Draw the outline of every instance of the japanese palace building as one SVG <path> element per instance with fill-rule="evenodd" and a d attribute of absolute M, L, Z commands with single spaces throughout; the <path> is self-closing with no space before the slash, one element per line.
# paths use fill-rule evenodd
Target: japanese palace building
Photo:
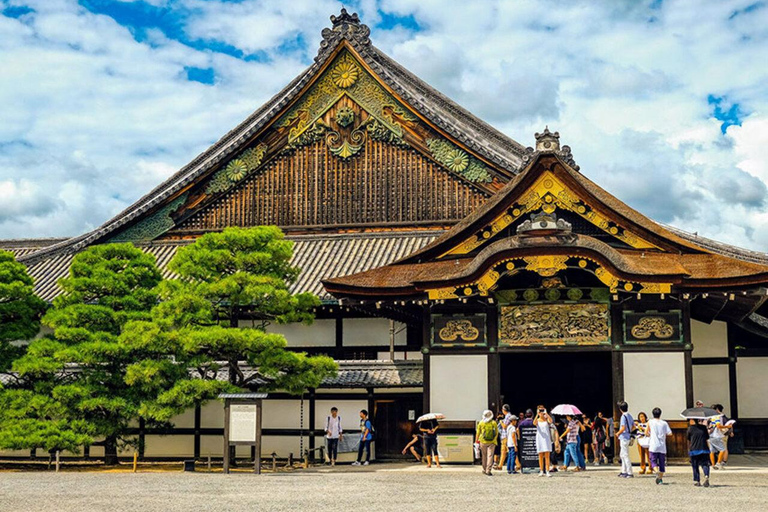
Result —
<path fill-rule="evenodd" d="M 724 404 L 727 415 L 738 418 L 734 447 L 768 448 L 768 255 L 736 248 L 653 222 L 592 182 L 554 132 L 544 129 L 530 149 L 498 132 L 409 72 L 370 43 L 368 27 L 343 10 L 323 32 L 316 61 L 273 98 L 199 156 L 123 212 L 93 231 L 71 239 L 1 241 L 28 267 L 40 296 L 49 302 L 61 292 L 56 281 L 67 274 L 73 255 L 93 244 L 130 241 L 155 256 L 162 270 L 178 248 L 204 233 L 232 226 L 279 225 L 295 243 L 294 264 L 303 270 L 292 291 L 316 293 L 323 301 L 314 324 L 269 327 L 285 335 L 292 349 L 332 355 L 340 363 L 339 375 L 301 397 L 273 393 L 265 403 L 263 453 L 285 457 L 322 444 L 324 419 L 331 405 L 339 407 L 345 429 L 358 430 L 358 410 L 372 410 L 376 427 L 376 456 L 395 457 L 410 438 L 412 420 L 426 410 L 445 413 L 445 433 L 468 434 L 483 410 L 509 403 L 515 412 L 540 404 L 574 403 L 586 412 L 611 414 L 616 400 L 627 399 L 634 414 L 659 406 L 670 421 L 695 400 Z M 146 458 L 222 456 L 223 404 L 211 403 L 176 418 L 174 429 L 159 432 L 136 425 Z M 676 436 L 672 452 L 682 453 L 682 436 Z M 88 455 L 99 456 L 102 448 L 93 446 Z"/>

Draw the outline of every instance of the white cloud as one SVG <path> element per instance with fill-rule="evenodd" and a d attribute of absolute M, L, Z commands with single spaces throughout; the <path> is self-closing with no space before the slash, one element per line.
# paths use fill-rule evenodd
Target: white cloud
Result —
<path fill-rule="evenodd" d="M 362 0 L 347 7 L 372 27 L 372 42 L 435 87 L 525 145 L 533 144 L 533 133 L 548 123 L 573 150 L 583 172 L 633 207 L 661 221 L 740 245 L 768 251 L 768 67 L 761 64 L 768 51 L 768 8 L 747 9 L 751 0 L 692 3 L 680 0 L 666 0 L 655 10 L 649 1 L 523 1 Z M 254 1 L 150 0 L 178 16 L 188 39 L 224 45 L 260 57 L 248 62 L 214 51 L 194 49 L 150 28 L 142 43 L 110 17 L 93 15 L 73 0 L 13 0 L 14 5 L 29 4 L 36 12 L 18 19 L 0 18 L 0 101 L 4 118 L 0 126 L 0 182 L 5 191 L 28 199 L 0 209 L 0 236 L 75 235 L 108 219 L 199 153 L 284 86 L 312 60 L 329 15 L 338 13 L 341 3 L 334 0 Z M 738 104 L 747 117 L 723 134 L 706 98 L 711 94 Z M 399 26 L 386 30 L 375 27 L 383 18 L 379 10 L 395 16 L 412 16 L 423 30 L 415 32 Z M 209 86 L 186 80 L 185 66 L 215 69 L 215 85 Z"/>

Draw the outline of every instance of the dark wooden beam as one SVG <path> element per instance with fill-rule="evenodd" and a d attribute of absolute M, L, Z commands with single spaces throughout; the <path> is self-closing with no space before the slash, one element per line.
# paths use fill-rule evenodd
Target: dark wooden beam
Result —
<path fill-rule="evenodd" d="M 705 365 L 727 365 L 730 361 L 728 357 L 692 357 L 692 366 Z"/>
<path fill-rule="evenodd" d="M 200 434 L 201 424 L 201 407 L 199 403 L 196 403 L 194 409 L 194 427 L 195 431 L 194 438 L 194 458 L 196 459 L 200 457 L 200 450 L 201 438 Z"/>
<path fill-rule="evenodd" d="M 729 391 L 730 405 L 730 417 L 738 417 L 738 390 L 737 367 L 737 363 L 738 357 L 736 348 L 737 344 L 737 340 L 735 334 L 735 330 L 730 321 L 727 325 L 728 364 Z"/>
<path fill-rule="evenodd" d="M 315 429 L 316 411 L 316 397 L 314 388 L 310 388 L 308 393 L 309 403 L 309 430 L 311 431 Z M 311 454 L 311 458 L 314 462 L 315 456 L 315 451 L 314 453 L 316 437 L 314 435 L 310 435 L 309 440 L 309 449 Z"/>
<path fill-rule="evenodd" d="M 488 408 L 494 412 L 499 410 L 502 404 L 500 402 L 501 387 L 500 380 L 501 380 L 500 357 L 498 351 L 498 319 L 497 308 L 494 306 L 488 306 L 485 311 L 486 321 L 486 334 L 488 345 Z"/>
<path fill-rule="evenodd" d="M 430 412 L 431 408 L 430 395 L 431 391 L 430 378 L 430 346 L 432 325 L 431 324 L 431 313 L 429 304 L 422 307 L 422 318 L 421 339 L 423 359 L 423 414 Z"/>
<path fill-rule="evenodd" d="M 685 349 L 684 353 L 685 377 L 686 407 L 693 407 L 694 403 L 694 389 L 692 363 L 692 352 L 693 348 L 691 330 L 691 314 L 690 301 L 686 299 L 681 300 L 682 319 L 682 336 Z"/>

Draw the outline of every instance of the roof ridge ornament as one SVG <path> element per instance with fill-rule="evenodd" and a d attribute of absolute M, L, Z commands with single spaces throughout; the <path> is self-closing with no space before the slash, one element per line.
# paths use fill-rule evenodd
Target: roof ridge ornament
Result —
<path fill-rule="evenodd" d="M 361 23 L 357 13 L 349 14 L 345 8 L 342 8 L 339 16 L 331 15 L 330 19 L 332 23 L 332 27 L 323 29 L 321 34 L 323 38 L 317 55 L 314 60 L 318 62 L 325 58 L 343 39 L 348 40 L 354 46 L 370 46 L 370 28 L 366 25 Z"/>
<path fill-rule="evenodd" d="M 580 167 L 575 163 L 570 146 L 566 145 L 560 146 L 560 135 L 557 131 L 551 132 L 546 125 L 544 131 L 540 133 L 535 133 L 535 137 L 536 141 L 535 148 L 531 147 L 526 148 L 526 152 L 522 156 L 522 166 L 526 165 L 536 158 L 539 154 L 555 154 L 576 171 L 580 171 Z"/>

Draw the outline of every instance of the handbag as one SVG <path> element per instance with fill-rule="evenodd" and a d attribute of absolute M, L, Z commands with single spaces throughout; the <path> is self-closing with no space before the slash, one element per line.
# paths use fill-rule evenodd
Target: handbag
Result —
<path fill-rule="evenodd" d="M 480 459 L 481 457 L 481 455 L 480 444 L 476 442 L 476 443 L 473 444 L 474 452 L 475 459 Z"/>

